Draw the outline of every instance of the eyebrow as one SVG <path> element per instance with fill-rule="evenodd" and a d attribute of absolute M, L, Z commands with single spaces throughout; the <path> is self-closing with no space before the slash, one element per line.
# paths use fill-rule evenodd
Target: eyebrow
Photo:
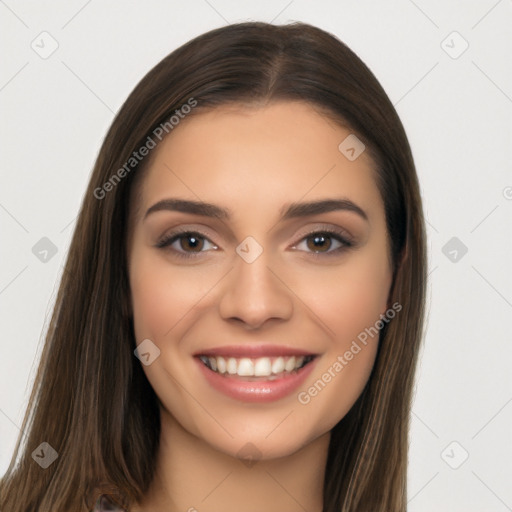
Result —
<path fill-rule="evenodd" d="M 322 200 L 307 202 L 298 202 L 285 205 L 280 211 L 281 216 L 279 220 L 286 220 L 294 218 L 310 216 L 317 214 L 326 213 L 333 211 L 347 211 L 355 213 L 365 220 L 369 220 L 365 211 L 355 203 L 347 199 L 324 199 Z M 231 211 L 213 204 L 200 201 L 185 200 L 181 199 L 167 198 L 156 203 L 147 210 L 144 216 L 144 220 L 152 213 L 165 210 L 170 211 L 175 211 L 214 218 L 221 220 L 229 220 L 232 215 Z"/>

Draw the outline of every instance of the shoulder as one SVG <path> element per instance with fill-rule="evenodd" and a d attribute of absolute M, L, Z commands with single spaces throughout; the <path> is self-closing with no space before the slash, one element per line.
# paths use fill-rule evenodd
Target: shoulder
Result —
<path fill-rule="evenodd" d="M 126 510 L 117 505 L 112 501 L 105 495 L 101 495 L 96 502 L 94 507 L 91 512 L 127 512 Z"/>

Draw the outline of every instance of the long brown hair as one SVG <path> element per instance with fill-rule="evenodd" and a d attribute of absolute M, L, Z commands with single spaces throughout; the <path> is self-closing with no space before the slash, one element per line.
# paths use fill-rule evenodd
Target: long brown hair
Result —
<path fill-rule="evenodd" d="M 158 400 L 133 352 L 136 347 L 129 304 L 129 290 L 125 247 L 130 195 L 136 174 L 141 175 L 149 157 L 130 167 L 126 166 L 134 151 L 144 145 L 153 132 L 192 99 L 198 104 L 189 115 L 230 103 L 259 104 L 283 100 L 305 101 L 350 130 L 365 144 L 375 163 L 377 184 L 383 197 L 394 272 L 388 303 L 398 302 L 403 310 L 381 330 L 377 359 L 364 391 L 346 416 L 332 429 L 324 487 L 324 512 L 355 511 L 405 511 L 408 434 L 411 400 L 417 358 L 423 332 L 426 273 L 425 231 L 419 188 L 414 162 L 403 126 L 389 98 L 367 66 L 341 41 L 321 29 L 300 22 L 279 26 L 254 21 L 219 28 L 199 36 L 168 55 L 141 80 L 117 114 L 100 150 L 79 214 L 29 404 L 11 463 L 0 484 L 0 509 L 4 512 L 90 510 L 99 492 L 109 492 L 123 498 L 125 507 L 144 496 L 154 475 L 160 431 Z M 58 453 L 58 458 L 44 470 L 31 455 L 45 441 Z M 113 182 L 112 176 L 124 166 L 125 172 Z"/>

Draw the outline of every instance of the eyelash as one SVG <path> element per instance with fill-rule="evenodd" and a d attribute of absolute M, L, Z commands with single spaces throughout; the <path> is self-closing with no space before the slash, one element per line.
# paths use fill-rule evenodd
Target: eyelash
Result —
<path fill-rule="evenodd" d="M 325 229 L 317 229 L 308 233 L 300 239 L 298 243 L 310 238 L 314 235 L 327 235 L 331 238 L 333 238 L 342 244 L 341 246 L 333 250 L 326 252 L 310 252 L 309 254 L 316 258 L 330 257 L 335 256 L 348 249 L 354 246 L 354 242 L 343 232 L 338 231 L 331 228 L 327 228 Z M 215 246 L 206 235 L 198 231 L 186 230 L 175 231 L 165 236 L 156 243 L 155 247 L 164 250 L 173 243 L 186 235 L 199 237 L 207 240 Z M 188 252 L 184 252 L 173 250 L 177 257 L 185 259 L 194 258 L 201 254 L 204 250 L 198 253 Z"/>

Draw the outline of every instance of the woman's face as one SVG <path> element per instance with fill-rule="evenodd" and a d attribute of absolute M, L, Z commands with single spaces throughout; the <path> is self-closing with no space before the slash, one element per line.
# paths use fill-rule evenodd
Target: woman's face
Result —
<path fill-rule="evenodd" d="M 372 161 L 365 150 L 354 160 L 361 148 L 350 138 L 338 148 L 351 132 L 330 121 L 305 102 L 282 102 L 263 107 L 224 107 L 187 117 L 153 150 L 152 161 L 141 183 L 137 217 L 131 218 L 128 245 L 129 276 L 135 336 L 141 346 L 143 369 L 161 402 L 163 414 L 177 422 L 186 431 L 220 451 L 236 456 L 249 448 L 263 460 L 290 454 L 330 431 L 350 409 L 362 391 L 373 367 L 378 341 L 375 328 L 385 311 L 392 278 L 383 202 L 376 185 Z"/>

